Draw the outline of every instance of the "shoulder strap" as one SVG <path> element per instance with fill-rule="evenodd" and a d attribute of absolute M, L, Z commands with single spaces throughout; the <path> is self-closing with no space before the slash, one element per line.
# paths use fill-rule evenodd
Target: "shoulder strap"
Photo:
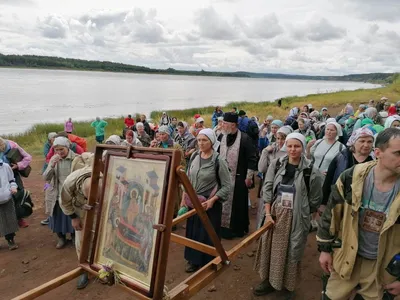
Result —
<path fill-rule="evenodd" d="M 194 159 L 199 155 L 199 151 L 197 149 L 191 156 L 189 162 L 187 166 L 187 171 L 189 175 L 191 165 Z"/>
<path fill-rule="evenodd" d="M 281 166 L 281 163 L 280 158 L 278 158 L 276 164 L 275 169 L 275 173 L 274 171 L 275 177 L 276 175 L 279 170 Z"/>
<path fill-rule="evenodd" d="M 219 158 L 220 154 L 218 152 L 216 157 L 215 164 L 216 177 L 218 185 L 220 188 L 221 186 L 221 181 L 219 175 L 219 171 L 220 167 Z"/>
<path fill-rule="evenodd" d="M 337 139 L 328 149 L 323 156 L 319 165 L 318 168 L 320 168 L 322 164 L 323 163 L 326 156 L 332 148 L 337 142 Z"/>
<path fill-rule="evenodd" d="M 313 167 L 313 162 L 309 167 L 303 170 L 303 177 L 307 191 L 307 194 L 309 194 L 310 190 L 310 180 L 311 174 Z"/>

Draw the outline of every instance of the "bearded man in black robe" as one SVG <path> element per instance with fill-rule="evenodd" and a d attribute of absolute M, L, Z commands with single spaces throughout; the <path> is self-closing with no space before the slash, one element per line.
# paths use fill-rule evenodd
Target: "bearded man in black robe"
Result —
<path fill-rule="evenodd" d="M 233 186 L 229 198 L 223 203 L 222 224 L 222 230 L 221 234 L 224 239 L 231 239 L 237 237 L 242 237 L 249 232 L 249 188 L 253 186 L 253 182 L 254 176 L 257 172 L 257 163 L 256 150 L 250 137 L 245 133 L 238 130 L 238 115 L 234 113 L 225 113 L 223 124 L 223 133 L 219 150 L 221 159 L 226 159 L 230 170 Z"/>

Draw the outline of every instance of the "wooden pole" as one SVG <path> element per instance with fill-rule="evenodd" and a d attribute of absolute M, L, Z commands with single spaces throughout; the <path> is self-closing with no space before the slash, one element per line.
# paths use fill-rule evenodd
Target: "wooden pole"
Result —
<path fill-rule="evenodd" d="M 83 270 L 83 269 L 79 267 L 50 281 L 23 294 L 12 299 L 13 300 L 28 300 L 35 299 L 40 296 L 51 291 L 52 290 L 68 282 L 82 274 Z"/>
<path fill-rule="evenodd" d="M 159 300 L 163 299 L 164 295 L 164 286 L 166 274 L 170 240 L 171 238 L 172 226 L 172 222 L 174 214 L 175 204 L 176 198 L 178 194 L 178 183 L 176 174 L 175 169 L 179 166 L 181 158 L 181 152 L 175 149 L 172 153 L 172 157 L 171 168 L 169 174 L 168 187 L 169 185 L 166 201 L 166 208 L 164 212 L 163 223 L 166 227 L 164 231 L 161 233 L 160 244 L 159 258 L 158 258 L 154 288 L 153 299 L 155 300 Z"/>
<path fill-rule="evenodd" d="M 172 224 L 173 226 L 178 224 L 184 221 L 197 213 L 198 212 L 194 209 L 192 210 L 191 210 L 184 214 L 174 219 Z"/>
<path fill-rule="evenodd" d="M 185 246 L 199 251 L 210 255 L 215 257 L 218 256 L 218 253 L 214 247 L 192 240 L 185 237 L 180 236 L 176 234 L 172 233 L 171 236 L 171 241 Z"/>
<path fill-rule="evenodd" d="M 222 262 L 229 264 L 229 260 L 220 240 L 215 231 L 211 223 L 207 214 L 199 200 L 196 193 L 191 184 L 187 176 L 181 167 L 178 167 L 176 170 L 177 176 L 178 174 L 179 179 L 184 187 L 186 192 L 190 198 L 194 207 L 206 230 L 213 244 L 221 258 Z"/>
<path fill-rule="evenodd" d="M 196 272 L 189 277 L 171 290 L 169 294 L 171 300 L 181 300 L 188 299 L 194 296 L 202 289 L 210 283 L 229 267 L 229 265 L 223 264 L 220 257 L 216 257 L 216 258 Z M 244 247 L 246 247 L 253 242 L 272 226 L 272 223 L 268 222 L 262 227 L 235 246 L 228 252 L 228 256 L 230 260 L 234 258 Z"/>
<path fill-rule="evenodd" d="M 97 146 L 95 151 L 95 155 L 93 165 L 90 190 L 88 201 L 88 205 L 95 207 L 98 197 L 98 187 L 101 174 L 103 170 L 102 155 L 103 151 L 103 147 Z M 89 256 L 90 247 L 92 242 L 92 233 L 91 231 L 94 223 L 95 209 L 93 209 L 86 212 L 86 217 L 83 230 L 83 235 L 80 256 L 79 261 L 81 264 L 86 263 Z M 105 186 L 106 182 L 102 184 Z M 101 220 L 97 220 L 98 222 Z"/>

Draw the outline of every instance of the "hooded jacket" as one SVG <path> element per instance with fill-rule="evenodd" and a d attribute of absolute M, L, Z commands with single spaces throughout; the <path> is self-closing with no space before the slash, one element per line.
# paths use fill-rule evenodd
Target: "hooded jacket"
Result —
<path fill-rule="evenodd" d="M 349 280 L 352 274 L 354 266 L 356 261 L 358 249 L 359 213 L 361 205 L 364 182 L 372 168 L 378 163 L 374 161 L 354 166 L 341 174 L 335 186 L 333 186 L 327 207 L 322 215 L 317 235 L 317 241 L 320 250 L 326 252 L 332 252 L 332 243 L 339 238 L 342 242 L 341 248 L 334 250 L 333 257 L 333 268 L 343 280 Z M 377 272 L 376 276 L 378 285 L 393 283 L 397 279 L 390 275 L 385 269 L 391 260 L 400 250 L 400 194 L 398 194 L 391 205 L 380 235 L 378 249 L 377 268 Z"/>

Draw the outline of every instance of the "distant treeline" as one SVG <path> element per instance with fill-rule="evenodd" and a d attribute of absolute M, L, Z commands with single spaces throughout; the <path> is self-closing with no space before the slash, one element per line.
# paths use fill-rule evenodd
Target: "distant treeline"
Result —
<path fill-rule="evenodd" d="M 183 75 L 202 76 L 236 77 L 257 78 L 293 79 L 314 80 L 357 81 L 365 82 L 386 83 L 392 83 L 397 78 L 399 74 L 393 73 L 384 73 L 356 74 L 341 76 L 319 76 L 293 75 L 269 73 L 233 72 L 212 72 L 203 70 L 199 71 L 189 71 L 177 70 L 172 68 L 164 69 L 154 69 L 142 66 L 131 65 L 106 61 L 92 61 L 77 59 L 55 57 L 28 55 L 6 55 L 0 54 L 0 67 L 38 68 L 47 69 L 58 69 L 79 70 L 94 71 L 117 72 L 135 73 L 158 74 Z"/>

